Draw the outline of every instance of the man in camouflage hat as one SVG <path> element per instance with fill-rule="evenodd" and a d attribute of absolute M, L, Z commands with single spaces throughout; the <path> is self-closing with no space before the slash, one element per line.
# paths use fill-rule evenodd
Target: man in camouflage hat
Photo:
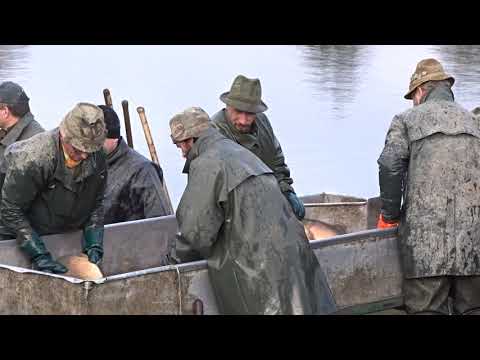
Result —
<path fill-rule="evenodd" d="M 167 195 L 162 185 L 163 179 L 162 169 L 157 165 L 129 147 L 120 135 L 120 121 L 115 111 L 110 107 L 103 105 L 99 105 L 103 112 L 107 131 L 107 135 L 103 147 L 107 154 L 108 178 L 104 202 L 104 214 L 105 224 L 115 223 L 162 216 L 171 214 L 168 205 Z"/>
<path fill-rule="evenodd" d="M 92 263 L 98 264 L 103 256 L 103 199 L 107 176 L 106 156 L 102 148 L 106 134 L 103 113 L 101 109 L 94 105 L 86 103 L 79 103 L 65 116 L 58 128 L 38 134 L 29 139 L 17 142 L 9 146 L 5 153 L 6 173 L 0 206 L 1 225 L 0 236 L 4 239 L 16 238 L 22 251 L 30 258 L 38 270 L 56 273 L 63 273 L 68 270 L 61 264 L 53 259 L 40 236 L 60 233 L 83 229 L 82 249 Z"/>
<path fill-rule="evenodd" d="M 282 149 L 275 135 L 268 118 L 264 113 L 267 109 L 267 105 L 261 100 L 261 84 L 259 79 L 251 79 L 239 74 L 234 80 L 230 91 L 222 94 L 219 99 L 227 106 L 211 117 L 214 125 L 222 134 L 246 148 L 256 155 L 273 171 L 282 192 L 288 200 L 297 218 L 301 220 L 305 215 L 305 209 L 303 203 L 296 195 L 292 185 L 293 181 L 290 175 L 290 171 L 286 164 Z"/>
<path fill-rule="evenodd" d="M 387 134 L 384 148 L 378 160 L 380 193 L 383 204 L 378 224 L 380 229 L 399 225 L 400 249 L 404 275 L 403 290 L 406 312 L 416 314 L 445 314 L 450 313 L 467 314 L 480 313 L 480 126 L 473 114 L 455 102 L 451 88 L 455 79 L 446 73 L 440 63 L 434 59 L 426 59 L 419 62 L 410 82 L 410 86 L 405 98 L 413 101 L 414 107 L 394 117 Z M 447 307 L 449 295 L 453 300 L 453 309 Z"/>
<path fill-rule="evenodd" d="M 180 233 L 176 241 L 175 257 L 182 262 L 207 259 L 210 276 L 220 312 L 224 314 L 326 314 L 335 311 L 335 305 L 323 272 L 307 240 L 303 226 L 294 215 L 287 200 L 283 196 L 271 169 L 250 151 L 225 137 L 212 127 L 209 117 L 201 108 L 192 107 L 173 117 L 170 122 L 172 140 L 181 150 L 186 162 L 183 172 L 188 174 L 188 183 L 176 212 Z"/>
<path fill-rule="evenodd" d="M 17 141 L 29 138 L 36 134 L 45 131 L 42 127 L 34 118 L 29 107 L 29 99 L 21 86 L 13 82 L 8 81 L 0 84 L 0 172 L 4 157 L 5 149 L 11 144 Z M 0 181 L 0 187 L 3 180 L 3 175 Z"/>

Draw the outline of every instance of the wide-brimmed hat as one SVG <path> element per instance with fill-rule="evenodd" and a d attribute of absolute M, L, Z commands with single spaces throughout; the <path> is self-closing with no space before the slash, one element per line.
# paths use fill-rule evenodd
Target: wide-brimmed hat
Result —
<path fill-rule="evenodd" d="M 238 110 L 253 113 L 260 113 L 266 111 L 268 108 L 266 104 L 261 100 L 261 84 L 259 79 L 250 79 L 242 75 L 238 75 L 234 80 L 229 92 L 225 92 L 220 96 L 220 100 L 226 104 L 231 106 Z"/>
<path fill-rule="evenodd" d="M 98 151 L 102 148 L 107 133 L 102 109 L 92 104 L 86 103 L 78 103 L 64 118 L 60 125 L 60 129 L 64 137 L 65 142 L 84 152 L 91 153 Z"/>
<path fill-rule="evenodd" d="M 169 124 L 171 129 L 171 138 L 174 144 L 176 144 L 187 139 L 199 137 L 202 132 L 211 126 L 211 120 L 207 113 L 199 107 L 191 107 L 176 115 L 170 120 Z"/>
<path fill-rule="evenodd" d="M 450 80 L 452 86 L 456 80 L 452 76 L 446 73 L 445 72 L 440 62 L 432 58 L 422 60 L 418 63 L 415 71 L 411 77 L 408 93 L 403 97 L 408 100 L 412 99 L 413 93 L 417 87 L 429 81 L 433 81 Z"/>

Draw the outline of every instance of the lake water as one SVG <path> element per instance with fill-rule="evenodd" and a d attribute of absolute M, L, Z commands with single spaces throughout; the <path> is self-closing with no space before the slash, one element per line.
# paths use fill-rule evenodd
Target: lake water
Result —
<path fill-rule="evenodd" d="M 394 115 L 413 105 L 403 98 L 417 62 L 428 57 L 436 57 L 457 80 L 453 88 L 457 101 L 470 110 L 480 105 L 480 46 L 275 46 L 61 46 L 0 46 L 0 81 L 11 80 L 21 84 L 31 99 L 31 109 L 37 120 L 48 130 L 56 127 L 67 112 L 78 102 L 104 103 L 102 89 L 110 88 L 115 109 L 122 120 L 121 100 L 129 100 L 134 148 L 146 156 L 150 157 L 136 109 L 137 105 L 145 107 L 158 155 L 175 208 L 186 185 L 186 176 L 181 173 L 184 161 L 179 150 L 170 142 L 168 122 L 172 116 L 190 106 L 201 106 L 211 115 L 224 106 L 218 96 L 229 89 L 236 74 L 259 78 L 262 84 L 263 100 L 269 107 L 266 113 L 282 146 L 298 195 L 326 192 L 365 197 L 378 196 L 378 169 L 376 161 L 383 147 L 386 132 Z"/>

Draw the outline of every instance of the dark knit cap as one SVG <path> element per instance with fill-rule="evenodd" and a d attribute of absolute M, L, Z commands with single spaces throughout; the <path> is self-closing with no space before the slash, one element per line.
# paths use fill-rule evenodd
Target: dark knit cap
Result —
<path fill-rule="evenodd" d="M 121 137 L 120 132 L 120 121 L 117 114 L 116 113 L 113 109 L 107 106 L 103 105 L 97 105 L 103 110 L 104 116 L 104 120 L 106 125 L 107 133 L 107 138 L 117 139 Z"/>
<path fill-rule="evenodd" d="M 11 105 L 19 104 L 28 103 L 29 99 L 25 93 L 22 87 L 16 83 L 7 81 L 0 84 L 0 103 Z"/>

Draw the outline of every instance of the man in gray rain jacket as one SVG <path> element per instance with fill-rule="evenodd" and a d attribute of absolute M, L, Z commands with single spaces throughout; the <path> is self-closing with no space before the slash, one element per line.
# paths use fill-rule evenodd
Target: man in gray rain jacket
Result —
<path fill-rule="evenodd" d="M 455 102 L 451 88 L 455 79 L 444 72 L 442 65 L 436 59 L 427 59 L 419 62 L 411 80 L 409 90 L 404 98 L 413 100 L 414 107 L 394 117 L 386 137 L 385 146 L 378 161 L 379 169 L 380 196 L 383 202 L 378 227 L 383 228 L 399 224 L 400 245 L 404 277 L 403 293 L 407 312 L 417 314 L 446 314 L 452 311 L 459 314 L 479 313 L 480 307 L 480 128 L 472 113 Z M 453 299 L 451 310 L 448 306 L 448 296 Z"/>
<path fill-rule="evenodd" d="M 107 159 L 108 169 L 108 179 L 104 202 L 105 224 L 115 223 L 162 216 L 169 215 L 167 195 L 162 185 L 163 175 L 160 167 L 129 147 L 120 135 L 120 121 L 115 111 L 111 108 L 104 105 L 98 105 L 103 110 L 107 132 L 107 137 L 104 144 L 104 149 L 108 155 Z"/>
<path fill-rule="evenodd" d="M 272 170 L 249 151 L 225 137 L 212 127 L 208 116 L 201 108 L 190 108 L 172 118 L 170 124 L 173 142 L 181 149 L 186 161 L 184 172 L 188 174 L 188 183 L 176 212 L 180 233 L 176 245 L 176 257 L 181 261 L 190 261 L 207 258 L 210 276 L 220 312 L 224 314 L 327 314 L 333 312 L 336 308 L 326 280 L 318 261 L 309 244 L 302 225 L 296 218 L 287 200 L 282 194 Z"/>
<path fill-rule="evenodd" d="M 0 86 L 0 173 L 0 188 L 3 183 L 4 177 L 4 168 L 2 171 L 2 165 L 4 161 L 4 153 L 6 148 L 14 142 L 26 139 L 44 131 L 42 127 L 34 118 L 29 107 L 29 99 L 21 86 L 13 82 L 3 82 Z"/>

